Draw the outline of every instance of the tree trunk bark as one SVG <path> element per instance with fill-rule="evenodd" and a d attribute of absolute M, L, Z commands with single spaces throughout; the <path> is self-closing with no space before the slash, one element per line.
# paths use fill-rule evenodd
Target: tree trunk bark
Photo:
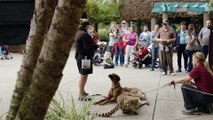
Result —
<path fill-rule="evenodd" d="M 27 89 L 28 89 L 30 84 L 32 80 L 32 77 L 37 61 L 39 55 L 43 44 L 44 36 L 47 32 L 49 28 L 53 15 L 57 0 L 36 0 L 35 3 L 35 8 L 32 20 L 31 21 L 31 26 L 28 38 L 27 40 L 26 49 L 24 52 L 23 58 L 20 70 L 19 70 L 15 87 L 10 105 L 9 111 L 6 120 L 14 120 L 18 111 L 25 94 Z"/>
<path fill-rule="evenodd" d="M 53 97 L 57 89 L 62 77 L 62 72 L 64 68 L 69 55 L 70 50 L 79 24 L 79 20 L 83 11 L 83 7 L 85 6 L 86 0 L 59 0 L 54 14 L 50 28 L 45 38 L 43 46 L 33 75 L 33 79 L 28 91 L 24 98 L 18 113 L 15 120 L 43 120 L 51 100 Z"/>

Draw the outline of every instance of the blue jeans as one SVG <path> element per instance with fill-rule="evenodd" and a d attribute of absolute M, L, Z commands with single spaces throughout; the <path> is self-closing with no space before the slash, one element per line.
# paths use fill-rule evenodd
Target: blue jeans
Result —
<path fill-rule="evenodd" d="M 108 46 L 108 49 L 111 54 L 111 59 L 113 60 L 114 55 L 112 51 L 113 46 Z"/>
<path fill-rule="evenodd" d="M 115 50 L 115 64 L 118 65 L 118 60 L 120 60 L 120 65 L 123 65 L 124 63 L 124 56 L 123 49 L 117 48 Z"/>
<path fill-rule="evenodd" d="M 159 52 L 158 51 L 159 47 L 152 47 L 152 60 L 151 69 L 154 70 L 154 66 L 156 62 L 157 57 L 158 59 L 158 54 Z"/>
<path fill-rule="evenodd" d="M 192 59 L 194 53 L 198 51 L 194 51 L 188 50 L 186 49 L 185 51 L 188 57 L 189 57 L 188 66 L 188 72 L 191 72 L 192 68 L 193 68 Z"/>
<path fill-rule="evenodd" d="M 207 58 L 208 52 L 208 46 L 203 46 L 202 48 L 202 52 L 205 56 L 205 60 Z"/>
<path fill-rule="evenodd" d="M 0 46 L 0 56 L 2 56 L 2 50 Z"/>

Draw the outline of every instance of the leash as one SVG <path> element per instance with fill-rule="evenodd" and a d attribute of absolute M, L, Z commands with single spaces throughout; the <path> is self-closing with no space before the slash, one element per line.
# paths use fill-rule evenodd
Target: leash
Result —
<path fill-rule="evenodd" d="M 109 98 L 106 96 L 101 95 L 103 94 L 96 93 L 98 94 L 93 94 L 90 96 L 100 96 L 104 98 Z"/>
<path fill-rule="evenodd" d="M 179 85 L 177 86 L 180 86 L 185 89 L 187 89 L 191 91 L 197 92 L 205 95 L 209 95 L 209 96 L 213 97 L 213 94 L 201 91 L 197 89 L 193 89 Z"/>
<path fill-rule="evenodd" d="M 173 85 L 175 90 L 176 86 L 176 85 L 180 86 L 185 89 L 187 89 L 191 91 L 197 92 L 202 94 L 212 96 L 213 98 L 213 94 L 201 91 L 197 89 L 194 89 L 183 86 L 176 84 L 172 83 L 174 84 L 168 84 L 168 83 L 164 85 L 160 88 L 164 88 L 164 87 Z"/>
<path fill-rule="evenodd" d="M 160 74 L 160 79 L 158 83 L 158 88 L 156 89 L 157 91 L 155 99 L 154 107 L 152 115 L 152 120 L 156 119 L 155 118 L 156 107 L 157 103 L 159 90 L 164 87 L 168 85 L 165 85 L 161 87 L 160 88 L 160 83 L 162 79 L 162 72 L 160 72 L 161 76 Z"/>

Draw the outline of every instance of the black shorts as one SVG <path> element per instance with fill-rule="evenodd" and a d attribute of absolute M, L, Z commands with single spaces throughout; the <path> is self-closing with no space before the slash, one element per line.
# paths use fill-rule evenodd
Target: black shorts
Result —
<path fill-rule="evenodd" d="M 90 64 L 91 62 L 90 67 L 90 69 L 82 69 L 82 65 L 81 67 L 82 63 L 81 64 L 82 60 L 84 57 L 78 56 L 76 59 L 77 64 L 78 68 L 80 74 L 84 75 L 91 74 L 93 73 L 93 69 L 92 60 L 91 58 L 86 58 L 89 59 L 91 60 Z"/>

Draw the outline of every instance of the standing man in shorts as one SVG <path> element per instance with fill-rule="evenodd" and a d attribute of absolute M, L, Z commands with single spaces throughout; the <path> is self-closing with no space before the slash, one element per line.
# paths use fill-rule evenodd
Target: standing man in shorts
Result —
<path fill-rule="evenodd" d="M 76 44 L 76 50 L 75 57 L 77 64 L 80 75 L 79 86 L 79 96 L 78 100 L 83 101 L 83 100 L 86 101 L 91 100 L 92 97 L 86 92 L 84 88 L 86 84 L 88 78 L 88 74 L 92 74 L 93 72 L 92 60 L 94 55 L 95 50 L 98 48 L 98 45 L 94 44 L 94 43 L 91 36 L 89 35 L 87 31 L 89 27 L 89 23 L 87 19 L 81 19 L 80 26 L 75 38 Z M 83 64 L 85 60 L 86 61 L 88 62 L 86 69 Z"/>

